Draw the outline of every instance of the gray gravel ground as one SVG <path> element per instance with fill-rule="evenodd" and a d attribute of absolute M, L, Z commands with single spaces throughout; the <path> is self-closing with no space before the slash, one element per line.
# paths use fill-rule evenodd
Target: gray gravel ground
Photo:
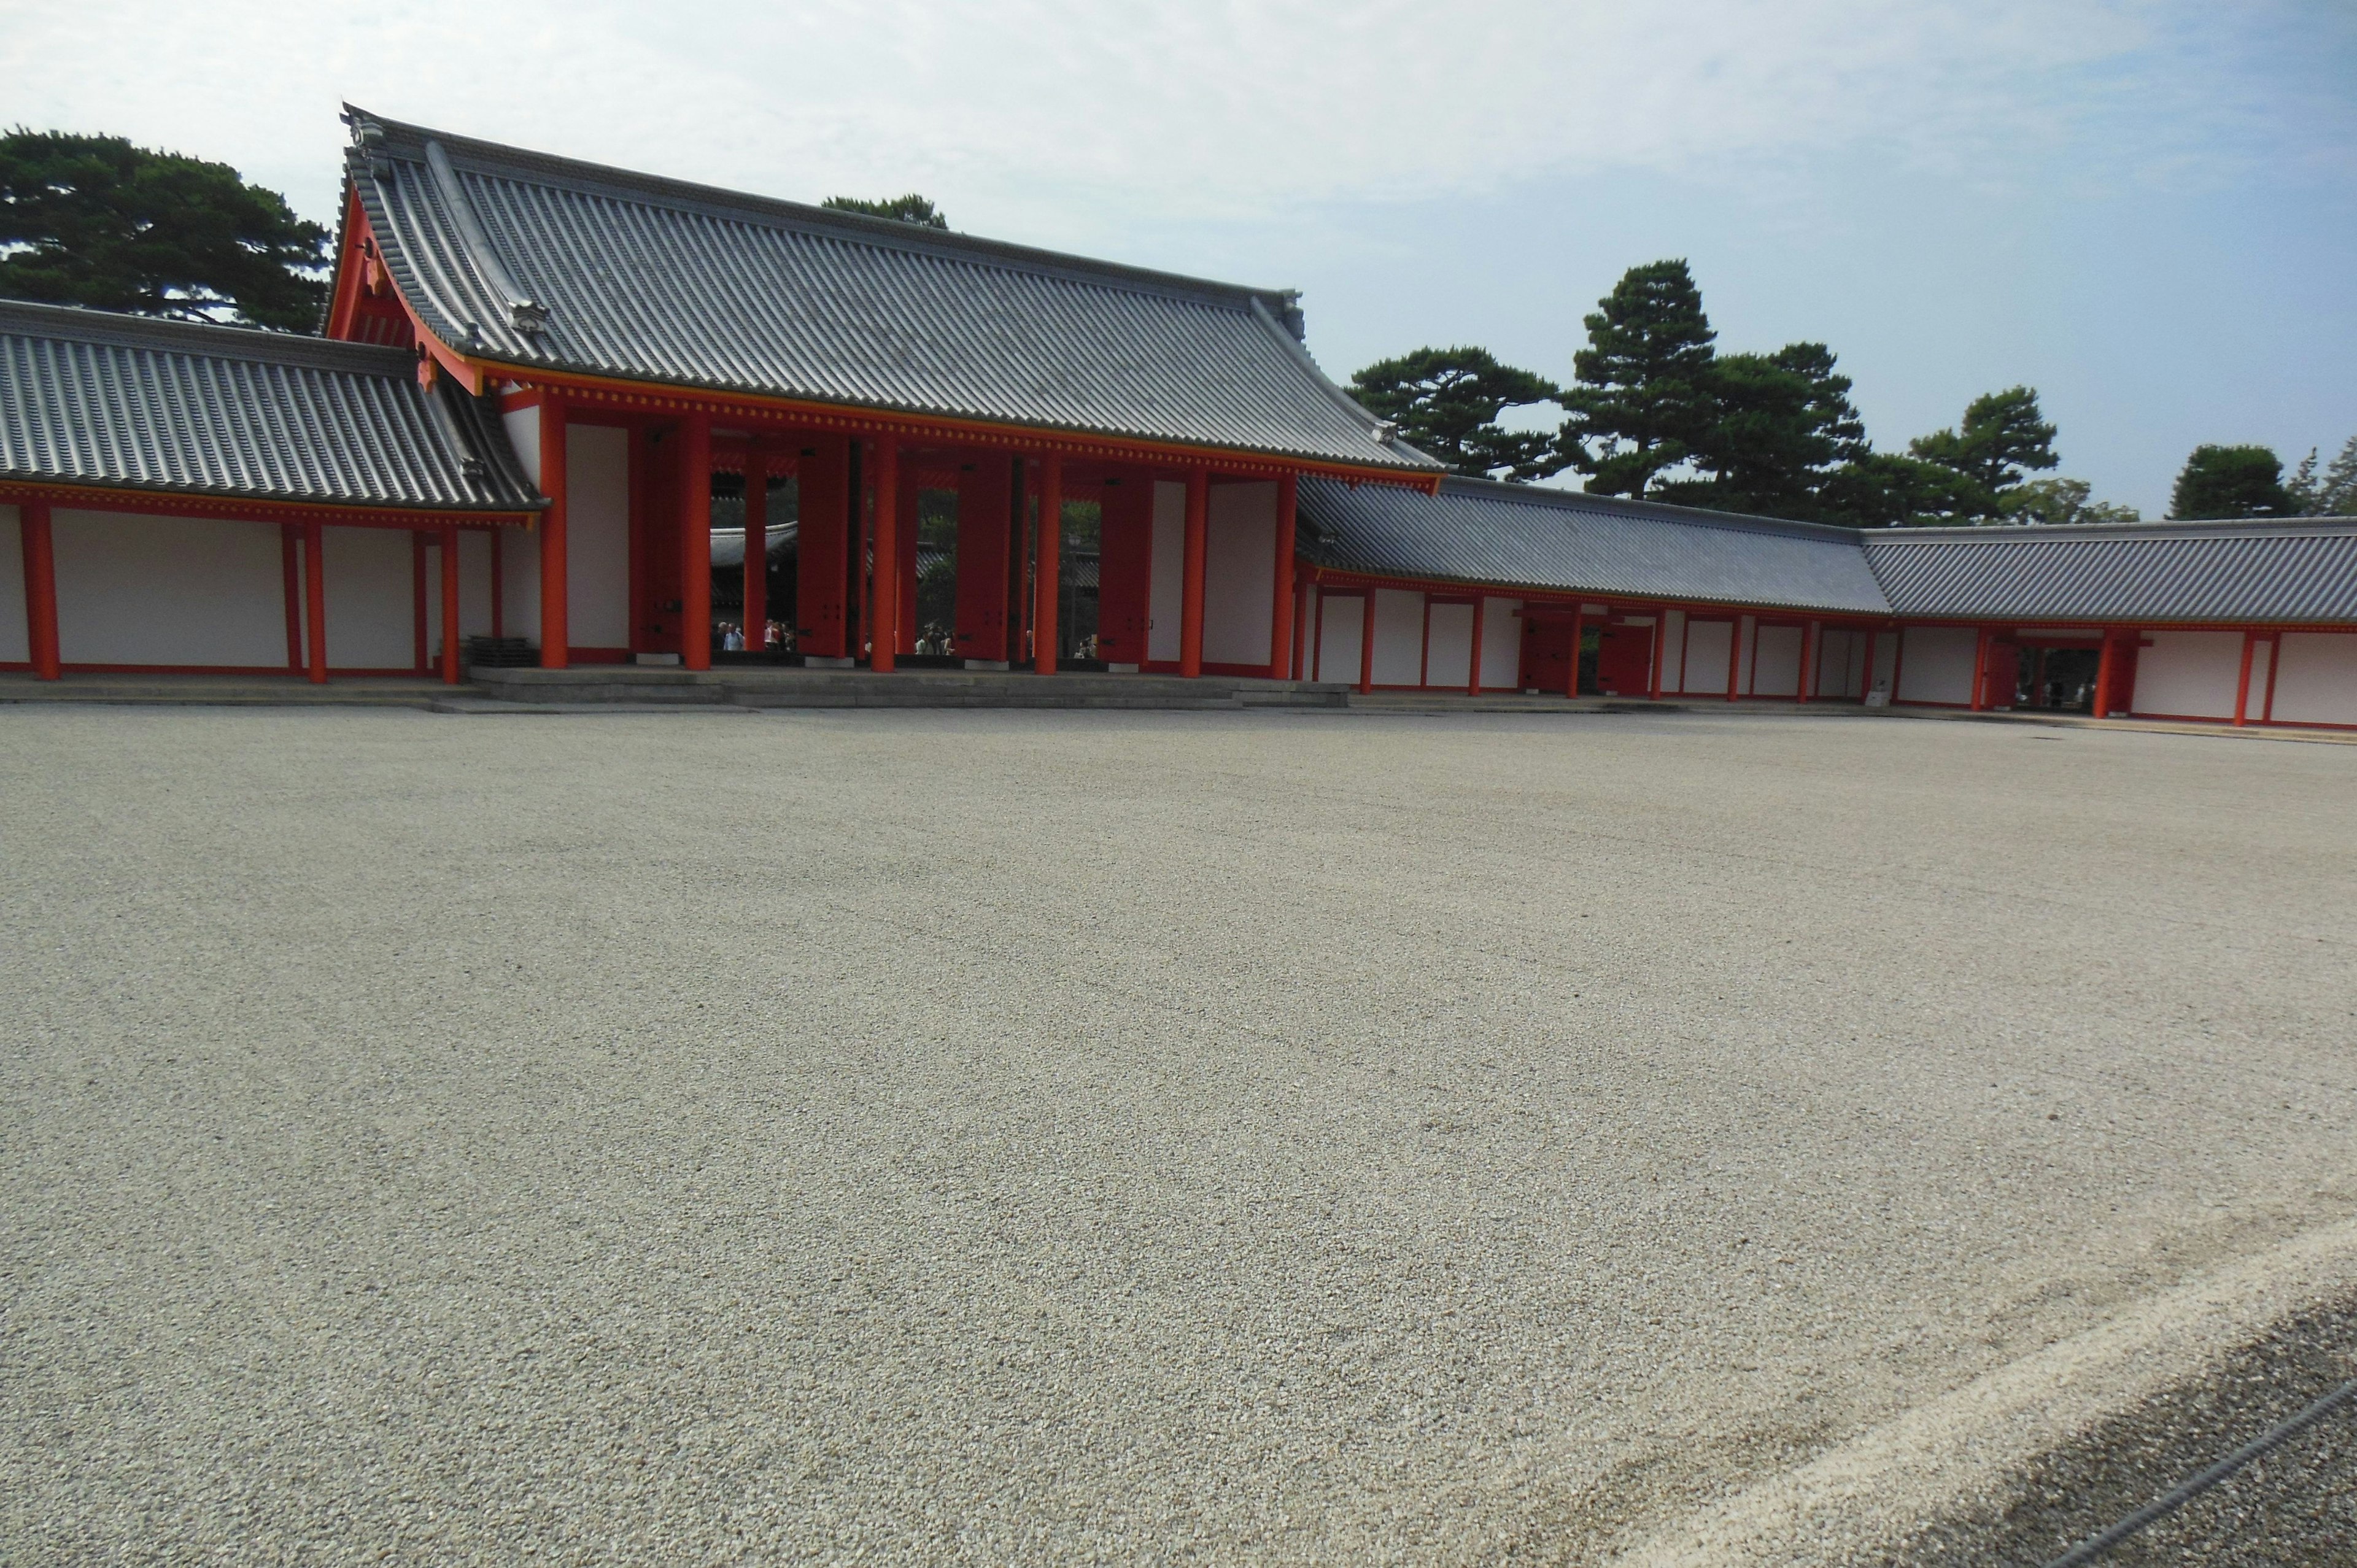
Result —
<path fill-rule="evenodd" d="M 1620 1542 L 2171 1284 L 2357 1210 L 2348 1119 L 2357 1101 L 2357 747 L 1857 718 L 934 714 L 467 718 L 402 713 L 57 709 L 0 712 L 7 1071 L 0 1086 L 0 1559 L 345 1561 L 1599 1562 Z"/>
<path fill-rule="evenodd" d="M 1879 1561 L 1901 1568 L 2038 1568 L 2169 1492 L 2357 1376 L 2357 1302 L 2296 1318 L 2221 1368 L 2119 1416 L 2033 1465 L 2001 1501 L 1934 1525 Z M 2346 1406 L 2110 1551 L 2100 1561 L 2107 1568 L 2155 1568 L 2198 1563 L 2214 1568 L 2327 1567 L 2357 1563 L 2357 1407 Z"/>

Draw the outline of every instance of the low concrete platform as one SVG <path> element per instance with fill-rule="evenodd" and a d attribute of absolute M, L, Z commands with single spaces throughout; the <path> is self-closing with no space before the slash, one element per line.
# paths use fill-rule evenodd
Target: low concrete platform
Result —
<path fill-rule="evenodd" d="M 42 681 L 27 672 L 0 674 L 0 703 L 62 703 L 239 706 L 328 705 L 429 707 L 435 701 L 468 688 L 421 676 L 341 677 L 316 685 L 299 675 L 270 672 L 210 674 L 70 672 L 55 681 Z"/>
<path fill-rule="evenodd" d="M 478 668 L 469 672 L 476 694 L 491 701 L 536 706 L 612 703 L 784 708 L 934 708 L 1146 709 L 1343 708 L 1353 696 L 1347 684 L 1213 676 L 1190 679 L 1168 675 L 920 670 L 878 674 L 870 671 L 744 666 L 690 671 L 675 667 L 603 665 L 564 670 Z"/>

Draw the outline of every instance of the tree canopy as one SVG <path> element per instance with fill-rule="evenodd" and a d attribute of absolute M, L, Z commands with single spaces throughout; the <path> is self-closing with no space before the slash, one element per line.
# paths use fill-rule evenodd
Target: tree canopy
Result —
<path fill-rule="evenodd" d="M 2058 428 L 2043 419 L 2036 390 L 2024 385 L 1975 398 L 1967 407 L 1960 426 L 1918 437 L 1910 443 L 1910 455 L 1954 470 L 1977 483 L 1988 497 L 1992 512 L 2005 491 L 2022 481 L 2028 470 L 2054 468 L 2059 461 L 2051 447 Z"/>
<path fill-rule="evenodd" d="M 1559 436 L 1563 458 L 1587 477 L 1591 493 L 1642 497 L 1657 475 L 1686 461 L 1699 450 L 1712 425 L 1715 406 L 1711 381 L 1714 336 L 1686 261 L 1675 258 L 1631 268 L 1585 322 L 1590 345 L 1575 355 L 1576 383 L 1558 399 L 1568 412 Z"/>
<path fill-rule="evenodd" d="M 2136 522 L 2141 515 L 2134 507 L 2090 500 L 2092 488 L 2086 481 L 2064 478 L 2027 480 L 2005 492 L 1998 499 L 1999 513 L 2007 522 L 2045 525 Z"/>
<path fill-rule="evenodd" d="M 845 196 L 828 197 L 820 205 L 825 209 L 855 212 L 880 218 L 891 219 L 935 230 L 947 230 L 949 226 L 945 216 L 937 209 L 931 199 L 916 193 L 909 193 L 896 197 L 874 200 Z"/>
<path fill-rule="evenodd" d="M 1397 425 L 1402 437 L 1461 474 L 1519 482 L 1549 476 L 1566 466 L 1551 434 L 1506 431 L 1496 423 L 1501 410 L 1555 399 L 1559 389 L 1535 373 L 1501 364 L 1485 349 L 1457 346 L 1449 349 L 1426 348 L 1365 367 L 1354 375 L 1348 389 L 1361 404 Z"/>
<path fill-rule="evenodd" d="M 163 317 L 258 326 L 290 331 L 317 331 L 325 306 L 331 237 L 324 227 L 296 217 L 280 194 L 247 184 L 231 166 L 135 146 L 125 138 L 17 129 L 0 136 L 0 294 L 17 298 Z"/>
<path fill-rule="evenodd" d="M 2319 473 L 2317 450 L 2311 449 L 2285 487 L 2299 513 L 2308 516 L 2357 516 L 2357 435 L 2352 435 L 2330 463 Z"/>
<path fill-rule="evenodd" d="M 1794 343 L 1769 354 L 1739 353 L 1716 356 L 1703 382 L 1708 400 L 1708 415 L 1691 462 L 1703 478 L 1663 483 L 1653 490 L 1658 499 L 1684 504 L 1800 519 L 1818 519 L 1828 508 L 1826 487 L 1836 468 L 1867 454 L 1863 423 L 1849 399 L 1850 379 L 1835 373 L 1835 356 L 1824 344 Z"/>
<path fill-rule="evenodd" d="M 2283 483 L 2280 461 L 2272 448 L 2258 445 L 2202 445 L 2194 449 L 2174 484 L 2169 515 L 2174 519 L 2199 520 L 2295 516 L 2300 509 Z"/>

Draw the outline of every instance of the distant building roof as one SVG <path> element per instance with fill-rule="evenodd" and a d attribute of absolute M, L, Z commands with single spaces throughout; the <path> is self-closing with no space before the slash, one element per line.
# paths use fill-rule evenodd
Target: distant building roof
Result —
<path fill-rule="evenodd" d="M 2291 519 L 2257 521 L 2079 526 L 1876 531 L 1863 536 L 1867 559 L 1897 614 L 2001 619 L 2283 622 L 2357 621 L 2357 519 Z"/>
<path fill-rule="evenodd" d="M 1320 564 L 1365 573 L 1609 596 L 1620 595 L 1760 607 L 1883 615 L 1889 607 L 1851 530 L 1706 511 L 1533 487 L 1450 477 L 1432 497 L 1395 488 L 1306 478 L 1299 491 L 1307 549 Z"/>
<path fill-rule="evenodd" d="M 457 389 L 421 390 L 411 356 L 396 350 L 281 334 L 0 300 L 0 478 L 318 504 L 518 512 L 544 504 L 522 474 L 494 418 Z"/>
<path fill-rule="evenodd" d="M 348 110 L 356 134 L 348 172 L 393 279 L 419 318 L 451 348 L 488 362 L 1260 454 L 1423 476 L 1440 465 L 1402 443 L 1323 375 L 1302 347 L 1293 296 L 1100 263 L 856 214 L 733 193 L 445 134 Z"/>

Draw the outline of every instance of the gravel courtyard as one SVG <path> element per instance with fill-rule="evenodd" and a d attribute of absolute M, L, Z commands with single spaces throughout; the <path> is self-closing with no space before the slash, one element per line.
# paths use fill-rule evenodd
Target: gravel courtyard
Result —
<path fill-rule="evenodd" d="M 0 1557 L 15 1562 L 676 1561 L 1598 1563 L 1684 1515 L 2179 1284 L 2357 1216 L 2357 746 L 1846 716 L 902 714 L 463 717 L 390 711 L 0 710 L 5 1051 L 0 1149 Z"/>

